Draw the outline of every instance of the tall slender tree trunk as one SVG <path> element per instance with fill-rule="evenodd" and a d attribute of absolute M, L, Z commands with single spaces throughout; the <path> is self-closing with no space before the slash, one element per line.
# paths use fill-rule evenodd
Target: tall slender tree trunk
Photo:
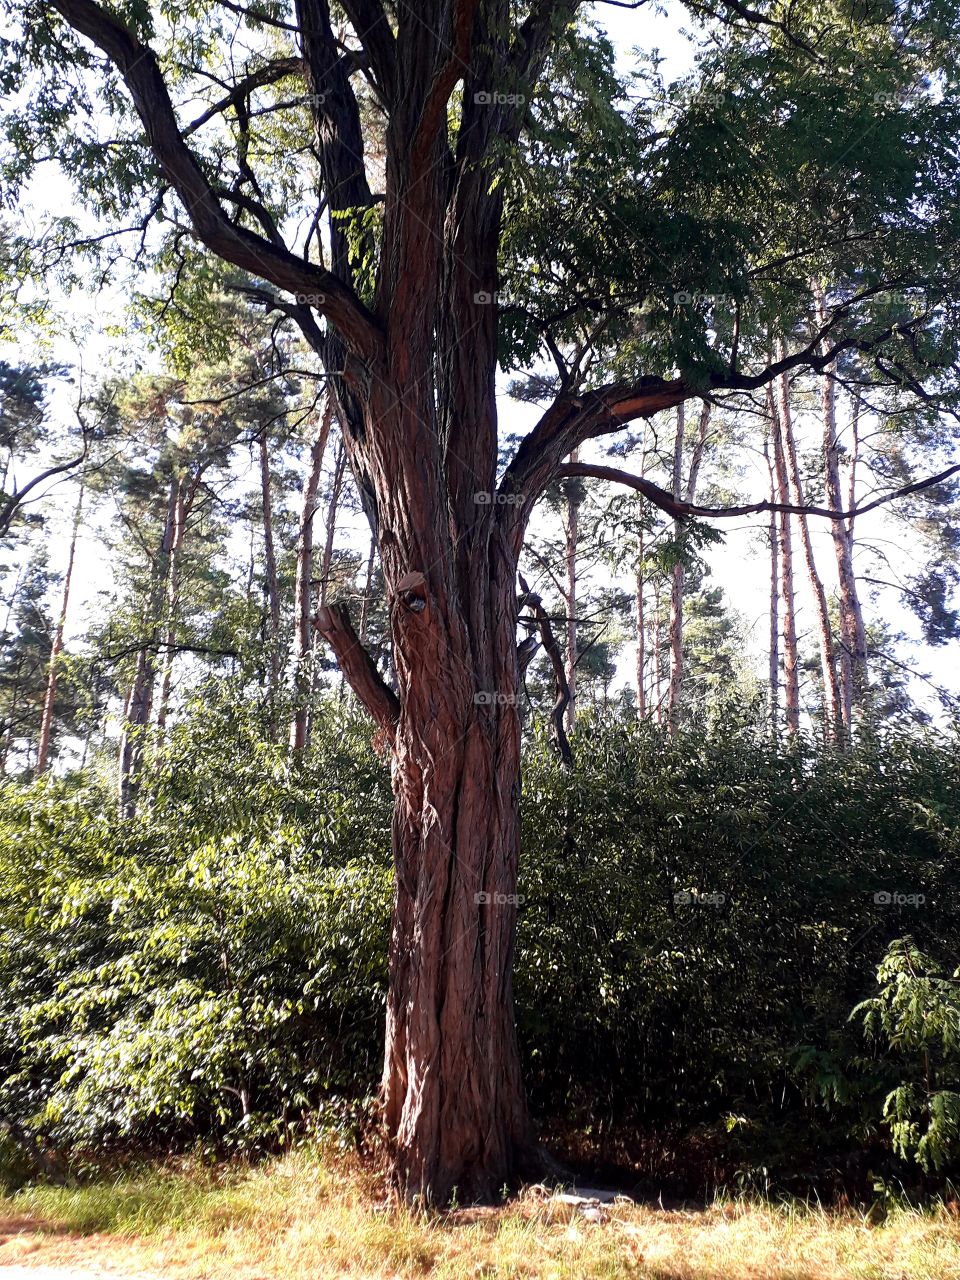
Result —
<path fill-rule="evenodd" d="M 797 519 L 808 577 L 817 613 L 824 695 L 825 728 L 828 738 L 834 738 L 842 728 L 841 693 L 837 670 L 837 661 L 827 599 L 822 581 L 818 573 L 808 520 L 805 515 L 799 515 Z M 795 504 L 803 506 L 805 502 L 798 460 L 789 393 L 789 381 L 787 375 L 782 375 L 776 379 L 779 425 L 789 479 Z M 786 356 L 784 345 L 779 343 L 778 358 Z"/>
<path fill-rule="evenodd" d="M 269 450 L 266 429 L 260 432 L 259 443 L 259 453 L 265 561 L 265 571 L 270 622 L 270 631 L 271 641 L 276 645 L 279 640 L 281 617 L 281 607 L 273 517 L 273 505 Z"/>
<path fill-rule="evenodd" d="M 345 477 L 347 461 L 342 439 L 337 447 L 325 521 L 325 537 L 322 555 L 319 590 L 319 602 L 321 607 L 325 605 L 328 599 L 332 568 L 334 547 L 337 525 L 337 516 Z"/>
<path fill-rule="evenodd" d="M 776 512 L 771 511 L 768 528 L 770 555 L 769 655 L 768 676 L 771 733 L 775 740 L 778 734 L 779 706 L 779 543 Z M 770 502 L 777 502 L 777 487 L 774 467 L 770 454 L 769 442 L 764 440 L 764 455 L 768 471 Z"/>
<path fill-rule="evenodd" d="M 667 700 L 667 725 L 671 735 L 676 733 L 683 676 L 683 612 L 684 566 L 679 557 L 671 570 L 671 587 L 669 629 L 670 670 Z M 682 404 L 677 407 L 675 440 L 673 454 L 671 490 L 675 500 L 683 499 L 682 474 L 685 439 L 685 408 Z M 679 549 L 682 542 L 683 530 L 682 522 L 678 520 L 674 522 L 674 535 Z"/>
<path fill-rule="evenodd" d="M 574 479 L 565 485 L 565 516 L 566 600 L 566 635 L 565 670 L 569 699 L 565 713 L 565 726 L 568 734 L 573 730 L 576 714 L 577 613 L 577 557 L 579 530 L 579 515 L 581 504 L 581 483 Z M 579 459 L 578 451 L 574 450 L 568 459 L 575 464 Z"/>
<path fill-rule="evenodd" d="M 638 566 L 635 577 L 635 617 L 637 636 L 636 667 L 637 704 L 639 719 L 643 720 L 646 716 L 646 688 L 645 667 L 646 663 L 645 644 L 645 610 L 644 603 L 645 583 L 642 569 Z M 642 561 L 643 547 L 641 538 L 640 558 Z"/>
<path fill-rule="evenodd" d="M 372 593 L 376 555 L 376 537 L 371 537 L 370 547 L 367 561 L 364 587 L 361 608 L 359 631 L 360 642 L 365 642 L 369 624 L 370 610 L 372 602 Z"/>
<path fill-rule="evenodd" d="M 654 715 L 658 724 L 663 722 L 663 707 L 664 697 L 662 687 L 662 632 L 663 628 L 662 605 L 662 585 L 658 579 L 654 586 L 653 647 L 652 695 L 654 702 Z"/>
<path fill-rule="evenodd" d="M 132 818 L 136 810 L 138 785 L 143 755 L 145 733 L 151 717 L 155 688 L 157 643 L 169 570 L 170 556 L 176 534 L 177 516 L 180 494 L 180 478 L 175 475 L 171 481 L 165 523 L 158 554 L 152 567 L 151 581 L 141 623 L 144 633 L 137 655 L 136 667 L 124 711 L 119 757 L 118 790 L 120 813 L 127 818 Z"/>
<path fill-rule="evenodd" d="M 346 473 L 347 459 L 345 445 L 341 434 L 335 454 L 331 486 L 326 509 L 324 545 L 321 553 L 318 602 L 321 609 L 326 606 L 330 591 L 338 510 Z M 317 683 L 318 668 L 316 662 L 311 662 L 308 673 L 309 687 L 308 705 L 312 706 Z M 308 709 L 306 734 L 308 744 L 310 737 L 310 714 Z"/>
<path fill-rule="evenodd" d="M 68 612 L 73 570 L 84 496 L 84 485 L 82 480 L 73 519 L 60 610 L 51 648 L 46 689 L 37 749 L 36 776 L 40 776 L 47 769 L 53 725 L 59 670 L 59 659 L 62 652 L 64 635 Z"/>
<path fill-rule="evenodd" d="M 297 552 L 295 589 L 294 662 L 294 694 L 295 706 L 290 731 L 290 747 L 300 751 L 307 745 L 308 709 L 310 685 L 308 663 L 313 641 L 311 617 L 314 528 L 320 479 L 333 413 L 333 400 L 330 396 L 326 402 L 318 431 L 311 448 L 309 465 L 304 484 Z"/>
<path fill-rule="evenodd" d="M 867 682 L 867 645 L 865 628 L 853 560 L 854 544 L 853 517 L 848 521 L 841 519 L 830 521 L 838 572 L 841 652 L 840 668 L 842 721 L 848 734 L 852 728 L 855 708 L 862 702 Z M 820 376 L 821 400 L 824 434 L 824 474 L 827 505 L 834 510 L 842 510 L 844 505 L 839 466 L 839 447 L 836 422 L 836 393 L 832 370 L 828 369 Z M 851 473 L 850 494 L 854 495 L 855 473 Z"/>
<path fill-rule="evenodd" d="M 163 659 L 161 685 L 157 708 L 156 724 L 160 733 L 165 730 L 171 695 L 177 631 L 177 624 L 180 602 L 181 554 L 186 532 L 186 523 L 196 484 L 191 486 L 188 494 L 184 492 L 182 478 L 178 483 L 174 526 L 167 565 L 166 622 L 163 643 Z"/>
<path fill-rule="evenodd" d="M 785 702 L 784 715 L 787 732 L 792 737 L 799 732 L 800 715 L 798 645 L 796 621 L 791 518 L 787 512 L 781 512 L 779 522 L 780 561 L 781 567 L 781 595 L 783 603 L 783 637 Z M 772 388 L 767 387 L 767 406 L 773 441 L 774 468 L 777 485 L 777 500 L 783 504 L 790 504 L 788 477 L 784 450 Z"/>

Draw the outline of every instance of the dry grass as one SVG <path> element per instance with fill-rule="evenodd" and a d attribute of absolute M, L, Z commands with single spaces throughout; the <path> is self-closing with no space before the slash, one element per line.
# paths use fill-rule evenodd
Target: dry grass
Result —
<path fill-rule="evenodd" d="M 631 1276 L 669 1280 L 960 1280 L 960 1225 L 946 1213 L 896 1212 L 876 1228 L 856 1214 L 834 1214 L 806 1207 L 774 1207 L 727 1201 L 699 1211 L 677 1212 L 624 1204 L 612 1205 L 606 1222 L 567 1221 L 561 1210 L 531 1193 L 498 1210 L 465 1210 L 430 1219 L 386 1203 L 378 1178 L 351 1164 L 299 1152 L 266 1168 L 218 1175 L 196 1171 L 156 1172 L 73 1190 L 37 1188 L 0 1201 L 0 1275 L 5 1264 L 109 1266 L 111 1273 L 216 1280 L 375 1280 L 391 1277 L 472 1280 L 545 1277 L 557 1280 Z"/>

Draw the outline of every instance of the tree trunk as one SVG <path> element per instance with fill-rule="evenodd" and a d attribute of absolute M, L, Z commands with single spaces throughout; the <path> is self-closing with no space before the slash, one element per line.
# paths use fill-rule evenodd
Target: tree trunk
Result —
<path fill-rule="evenodd" d="M 500 579 L 489 586 L 494 605 L 483 620 L 483 634 L 469 634 L 466 619 L 452 616 L 426 650 L 409 642 L 423 615 L 394 627 L 402 707 L 396 739 L 394 846 L 396 871 L 383 1095 L 384 1114 L 402 1184 L 415 1194 L 443 1202 L 455 1190 L 461 1199 L 492 1198 L 532 1161 L 533 1147 L 514 1022 L 512 984 L 519 846 L 518 797 L 520 742 L 517 705 L 515 566 L 503 564 Z M 467 653 L 479 642 L 487 650 L 475 672 Z M 493 700 L 476 703 L 476 688 L 494 694 Z"/>
<path fill-rule="evenodd" d="M 771 510 L 768 528 L 768 535 L 770 550 L 770 616 L 768 680 L 770 704 L 770 722 L 772 735 L 775 740 L 778 734 L 779 704 L 779 546 L 776 513 Z M 768 442 L 764 440 L 764 455 L 768 471 L 770 502 L 777 501 L 777 485 Z"/>
<path fill-rule="evenodd" d="M 326 604 L 329 592 L 338 511 L 346 470 L 346 457 L 342 440 L 337 447 L 325 522 L 325 539 L 321 563 L 319 602 L 321 607 Z"/>
<path fill-rule="evenodd" d="M 677 519 L 674 523 L 674 535 L 678 550 L 678 558 L 671 571 L 671 588 L 669 625 L 670 673 L 667 700 L 667 720 L 668 730 L 671 735 L 676 733 L 683 676 L 683 610 L 684 566 L 679 557 L 679 549 L 683 536 L 683 524 Z M 683 499 L 682 482 L 682 469 L 685 438 L 685 407 L 681 404 L 677 409 L 672 471 L 672 494 L 677 501 Z"/>
<path fill-rule="evenodd" d="M 837 672 L 837 661 L 826 593 L 817 569 L 808 520 L 805 515 L 799 515 L 798 520 L 807 573 L 814 599 L 818 620 L 824 699 L 825 726 L 828 739 L 834 739 L 842 726 L 841 695 Z M 797 454 L 789 395 L 789 381 L 787 375 L 782 375 L 776 380 L 779 415 L 779 424 L 789 478 L 793 493 L 793 502 L 802 507 L 805 501 Z M 786 352 L 781 342 L 777 358 L 784 358 Z"/>
<path fill-rule="evenodd" d="M 46 689 L 37 750 L 36 776 L 40 776 L 47 769 L 53 724 L 58 677 L 59 658 L 63 648 L 63 641 L 68 610 L 74 562 L 84 494 L 84 486 L 82 480 L 73 520 L 59 616 L 51 648 Z"/>
<path fill-rule="evenodd" d="M 567 734 L 571 733 L 574 727 L 576 714 L 577 611 L 577 549 L 579 529 L 579 514 L 581 503 L 581 488 L 579 480 L 567 482 L 565 489 L 566 508 L 565 523 L 566 589 L 566 631 L 565 674 L 569 699 L 565 712 L 565 725 Z M 578 451 L 574 450 L 568 459 L 575 464 L 578 460 Z"/>
<path fill-rule="evenodd" d="M 635 612 L 637 636 L 636 675 L 638 718 L 642 720 L 646 717 L 645 648 L 645 624 L 644 591 L 645 585 L 642 569 L 637 567 L 635 579 Z M 641 540 L 640 551 L 640 558 L 642 561 L 643 545 Z"/>
<path fill-rule="evenodd" d="M 132 818 L 136 810 L 138 783 L 144 748 L 144 738 L 152 711 L 155 685 L 158 633 L 168 577 L 171 551 L 175 541 L 180 493 L 180 478 L 175 475 L 171 481 L 167 511 L 159 551 L 152 568 L 151 581 L 142 621 L 144 632 L 138 652 L 134 676 L 125 706 L 119 756 L 118 785 L 120 813 L 127 818 Z"/>
<path fill-rule="evenodd" d="M 361 643 L 365 643 L 369 622 L 369 615 L 372 602 L 372 594 L 375 562 L 376 558 L 376 537 L 371 537 L 370 546 L 366 568 L 365 581 L 362 600 L 359 630 L 359 636 Z"/>
<path fill-rule="evenodd" d="M 162 733 L 165 729 L 172 687 L 172 676 L 175 657 L 174 648 L 176 642 L 177 622 L 180 600 L 180 576 L 181 552 L 185 536 L 187 517 L 195 490 L 195 484 L 191 486 L 189 496 L 184 494 L 181 480 L 178 485 L 174 527 L 167 566 L 166 626 L 164 636 L 163 665 L 160 694 L 156 721 L 158 730 Z"/>
<path fill-rule="evenodd" d="M 259 454 L 267 597 L 269 613 L 269 686 L 267 700 L 269 711 L 269 735 L 272 741 L 276 736 L 275 707 L 281 668 L 280 640 L 281 624 L 281 607 L 274 533 L 269 450 L 266 426 L 259 434 Z"/>
<path fill-rule="evenodd" d="M 307 744 L 309 682 L 308 661 L 313 641 L 311 619 L 314 528 L 320 479 L 333 413 L 333 400 L 330 396 L 326 402 L 317 435 L 311 449 L 309 466 L 304 485 L 297 553 L 295 593 L 294 658 L 294 683 L 295 707 L 290 730 L 290 745 L 293 750 L 302 750 Z"/>
<path fill-rule="evenodd" d="M 326 512 L 324 545 L 321 558 L 318 601 L 319 608 L 325 608 L 329 596 L 338 509 L 346 473 L 347 459 L 345 444 L 341 435 L 335 455 L 334 466 Z M 306 741 L 309 745 L 311 719 L 309 709 L 312 705 L 317 682 L 317 663 L 311 662 L 308 673 L 308 708 L 306 722 Z"/>
<path fill-rule="evenodd" d="M 853 517 L 847 522 L 841 519 L 830 521 L 838 572 L 841 652 L 840 666 L 842 723 L 848 734 L 852 728 L 854 710 L 862 701 L 867 681 L 867 650 L 866 635 L 853 560 L 854 540 Z M 821 404 L 824 430 L 825 488 L 827 505 L 833 510 L 843 510 L 839 467 L 839 448 L 836 425 L 836 395 L 832 372 L 828 368 L 821 377 Z M 852 494 L 855 478 L 852 474 L 850 489 Z"/>
<path fill-rule="evenodd" d="M 781 574 L 781 589 L 784 624 L 783 633 L 785 704 L 785 723 L 788 734 L 794 737 L 799 731 L 799 717 L 800 709 L 798 663 L 798 645 L 796 624 L 792 540 L 790 514 L 781 511 L 779 523 Z M 777 484 L 777 495 L 779 503 L 790 504 L 788 479 L 784 451 L 772 389 L 767 387 L 767 406 L 773 439 L 774 468 Z"/>
<path fill-rule="evenodd" d="M 661 582 L 657 580 L 654 586 L 653 647 L 652 695 L 654 700 L 654 713 L 657 724 L 662 723 L 663 716 L 662 669 L 662 599 Z"/>

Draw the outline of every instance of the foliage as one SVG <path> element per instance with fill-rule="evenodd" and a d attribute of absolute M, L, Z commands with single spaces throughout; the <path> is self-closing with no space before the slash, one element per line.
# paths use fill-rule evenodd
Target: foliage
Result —
<path fill-rule="evenodd" d="M 894 1148 L 904 1159 L 914 1159 L 928 1172 L 955 1165 L 960 1147 L 960 968 L 946 974 L 934 959 L 920 951 L 909 937 L 894 943 L 876 971 L 880 993 L 856 1007 L 853 1016 L 862 1018 L 865 1034 L 883 1045 L 884 1052 L 908 1078 L 891 1091 L 884 1102 L 884 1115 L 889 1124 Z"/>
<path fill-rule="evenodd" d="M 867 734 L 847 753 L 803 743 L 784 755 L 746 717 L 713 733 L 686 731 L 669 741 L 656 728 L 585 719 L 573 736 L 578 768 L 567 775 L 537 734 L 527 744 L 516 988 L 520 1029 L 534 1105 L 542 1121 L 617 1132 L 724 1133 L 724 1170 L 764 1163 L 776 1181 L 818 1177 L 829 1159 L 852 1159 L 863 1144 L 872 1168 L 900 1169 L 895 1153 L 946 1175 L 957 1165 L 946 1100 L 920 1115 L 917 1066 L 928 1054 L 937 1063 L 934 1093 L 955 1088 L 956 1002 L 908 953 L 910 973 L 887 961 L 878 995 L 873 976 L 889 945 L 909 931 L 955 950 L 960 942 L 953 908 L 960 787 L 955 742 L 888 731 Z M 312 751 L 295 765 L 285 750 L 264 741 L 257 713 L 225 682 L 210 686 L 148 760 L 143 802 L 135 820 L 121 823 L 93 770 L 29 785 L 6 783 L 0 805 L 0 1052 L 3 1064 L 0 1112 L 54 1148 L 75 1152 L 204 1140 L 253 1150 L 273 1145 L 370 1095 L 378 1075 L 389 905 L 389 790 L 366 723 L 328 700 L 317 717 Z M 855 1005 L 896 1049 L 870 1057 L 848 1016 Z"/>

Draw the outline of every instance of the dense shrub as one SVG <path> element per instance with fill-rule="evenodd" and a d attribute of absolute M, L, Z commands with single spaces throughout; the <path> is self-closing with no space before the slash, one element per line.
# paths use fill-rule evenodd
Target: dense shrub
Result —
<path fill-rule="evenodd" d="M 867 734 L 847 752 L 801 743 L 786 752 L 749 728 L 666 739 L 654 728 L 587 723 L 576 733 L 577 770 L 566 775 L 542 741 L 527 745 L 516 1001 L 534 1106 L 543 1121 L 629 1134 L 727 1133 L 728 1158 L 787 1183 L 866 1150 L 875 1166 L 878 1144 L 943 1176 L 955 1168 L 958 1041 L 950 984 L 907 988 L 887 949 L 908 934 L 925 954 L 926 973 L 952 974 L 957 967 L 960 764 L 954 739 Z M 314 727 L 313 749 L 302 764 L 261 738 L 256 718 L 226 687 L 213 688 L 151 760 L 138 817 L 120 822 L 111 792 L 92 773 L 0 790 L 0 1112 L 13 1136 L 40 1135 L 43 1146 L 75 1153 L 202 1140 L 248 1148 L 275 1144 L 330 1107 L 363 1102 L 379 1075 L 390 892 L 389 781 L 366 723 L 331 704 Z M 917 1069 L 934 1051 L 938 1075 Z M 929 1041 L 929 1011 L 940 1028 Z"/>

